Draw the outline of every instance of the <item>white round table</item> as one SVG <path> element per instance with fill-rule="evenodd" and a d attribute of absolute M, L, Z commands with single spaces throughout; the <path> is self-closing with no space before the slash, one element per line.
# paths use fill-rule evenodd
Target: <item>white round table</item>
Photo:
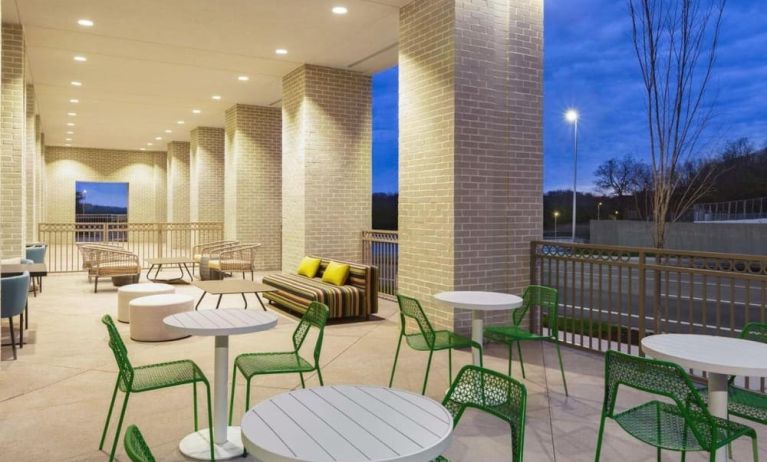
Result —
<path fill-rule="evenodd" d="M 168 330 L 188 335 L 207 336 L 215 336 L 215 364 L 213 386 L 213 431 L 215 456 L 218 461 L 242 456 L 244 451 L 238 427 L 227 427 L 228 363 L 228 336 L 268 330 L 276 326 L 278 317 L 271 312 L 237 309 L 221 309 L 184 312 L 165 317 L 163 321 Z M 201 460 L 210 460 L 209 429 L 204 429 L 188 435 L 180 442 L 179 449 L 186 456 Z"/>
<path fill-rule="evenodd" d="M 248 452 L 261 462 L 322 462 L 345 461 L 389 462 L 425 462 L 433 460 L 449 446 L 453 427 L 453 416 L 439 403 L 427 397 L 405 391 L 376 386 L 340 385 L 301 389 L 278 395 L 260 403 L 247 412 L 241 421 L 242 437 Z"/>
<path fill-rule="evenodd" d="M 728 398 L 728 382 L 729 376 L 767 377 L 767 344 L 735 338 L 717 336 L 690 334 L 660 334 L 642 338 L 642 349 L 648 356 L 673 362 L 685 368 L 700 370 L 708 373 L 709 410 L 713 416 L 727 418 Z M 727 461 L 726 446 L 717 451 L 717 460 Z"/>
<path fill-rule="evenodd" d="M 441 292 L 434 295 L 434 298 L 440 301 L 451 304 L 454 308 L 464 309 L 472 311 L 472 340 L 483 346 L 483 340 L 484 318 L 481 312 L 505 310 L 515 309 L 521 307 L 523 303 L 523 299 L 517 295 L 493 292 L 471 291 L 454 291 L 450 292 Z M 478 366 L 480 365 L 479 355 L 478 351 L 473 350 L 473 363 Z"/>

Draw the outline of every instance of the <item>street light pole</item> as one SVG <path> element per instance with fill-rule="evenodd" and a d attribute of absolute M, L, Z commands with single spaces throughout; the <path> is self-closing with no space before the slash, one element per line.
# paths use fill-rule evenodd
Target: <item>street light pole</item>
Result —
<path fill-rule="evenodd" d="M 578 125 L 579 113 L 574 109 L 569 109 L 565 115 L 567 122 L 573 123 L 574 161 L 573 189 L 572 208 L 572 241 L 575 242 L 576 234 L 576 208 L 577 186 L 577 164 L 578 142 Z"/>
<path fill-rule="evenodd" d="M 600 202 L 598 204 L 598 221 L 600 221 L 600 215 L 601 207 L 603 204 L 604 203 Z"/>
<path fill-rule="evenodd" d="M 557 221 L 559 214 L 558 210 L 553 213 L 554 219 L 555 228 L 554 233 L 554 240 L 557 240 Z"/>

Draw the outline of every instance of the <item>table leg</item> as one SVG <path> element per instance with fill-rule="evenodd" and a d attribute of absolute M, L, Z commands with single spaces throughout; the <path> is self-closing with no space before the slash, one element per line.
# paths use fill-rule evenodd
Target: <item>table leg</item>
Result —
<path fill-rule="evenodd" d="M 162 264 L 158 264 L 157 267 L 157 268 L 155 275 L 155 279 L 153 280 L 159 280 L 159 274 L 162 268 Z"/>
<path fill-rule="evenodd" d="M 240 427 L 231 427 L 227 426 L 228 399 L 228 352 L 229 336 L 215 336 L 214 376 L 212 382 L 213 390 L 213 431 L 214 447 L 216 460 L 230 459 L 244 455 L 244 447 L 241 440 Z M 179 446 L 180 451 L 187 456 L 202 460 L 209 460 L 210 456 L 209 441 L 209 432 L 207 428 L 184 437 Z"/>
<path fill-rule="evenodd" d="M 483 339 L 484 319 L 482 313 L 477 310 L 472 310 L 472 339 L 480 345 L 483 345 Z M 479 351 L 473 348 L 472 347 L 473 364 L 480 367 L 480 358 Z"/>
<path fill-rule="evenodd" d="M 191 273 L 186 263 L 184 263 L 183 266 L 190 278 L 190 281 L 194 282 L 194 277 L 192 271 Z M 193 266 L 194 269 L 194 264 L 192 264 Z M 183 272 L 182 273 L 183 275 Z"/>
<path fill-rule="evenodd" d="M 246 309 L 248 308 L 248 304 L 247 300 L 245 296 L 245 293 L 241 293 L 241 295 L 244 301 L 245 307 L 244 305 L 244 309 Z"/>
<path fill-rule="evenodd" d="M 152 281 L 152 279 L 150 277 L 151 272 L 155 265 L 150 265 L 150 267 L 148 271 L 147 272 L 147 277 L 146 275 L 147 280 Z"/>
<path fill-rule="evenodd" d="M 220 305 L 223 295 L 224 294 L 219 294 L 219 297 L 216 305 L 216 309 L 218 309 Z"/>
<path fill-rule="evenodd" d="M 195 307 L 195 310 L 198 310 L 198 308 L 203 299 L 207 293 L 207 292 L 204 291 L 202 294 Z"/>
<path fill-rule="evenodd" d="M 264 311 L 267 311 L 267 309 L 264 304 L 258 292 L 253 293 L 255 294 L 258 300 Z"/>
<path fill-rule="evenodd" d="M 722 418 L 727 418 L 728 402 L 728 376 L 724 374 L 709 373 L 708 377 L 709 411 L 712 415 Z M 716 452 L 716 460 L 722 462 L 727 461 L 727 448 L 725 445 Z"/>

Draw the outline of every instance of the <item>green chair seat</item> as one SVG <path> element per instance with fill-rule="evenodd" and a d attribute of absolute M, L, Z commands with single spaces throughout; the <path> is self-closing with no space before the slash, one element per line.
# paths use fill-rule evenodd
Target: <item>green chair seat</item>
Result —
<path fill-rule="evenodd" d="M 124 441 L 124 446 L 127 454 L 131 461 L 132 462 L 155 462 L 156 460 L 138 428 L 134 425 L 130 425 L 126 430 Z"/>
<path fill-rule="evenodd" d="M 484 329 L 484 334 L 486 339 L 491 340 L 504 341 L 508 339 L 519 340 L 549 340 L 549 337 L 535 334 L 518 326 L 510 325 L 512 326 L 491 326 Z"/>
<path fill-rule="evenodd" d="M 278 352 L 276 353 L 251 353 L 239 355 L 235 362 L 235 366 L 242 372 L 243 376 L 248 377 L 258 374 L 287 373 L 294 372 L 309 372 L 313 370 L 314 366 L 294 352 Z"/>
<path fill-rule="evenodd" d="M 137 392 L 146 391 L 173 386 L 207 381 L 204 375 L 193 361 L 187 360 L 181 360 L 177 361 L 134 367 L 134 374 L 132 386 L 132 392 Z M 121 391 L 126 391 L 125 385 L 121 381 L 120 386 Z"/>
<path fill-rule="evenodd" d="M 744 389 L 730 385 L 729 392 L 728 410 L 730 414 L 740 417 L 763 424 L 767 424 L 767 395 L 757 391 Z"/>
<path fill-rule="evenodd" d="M 704 451 L 707 447 L 698 442 L 677 405 L 658 401 L 652 401 L 616 414 L 614 419 L 625 431 L 641 441 L 658 448 L 677 451 Z M 742 436 L 750 435 L 753 431 L 750 427 L 720 418 L 711 416 L 716 425 L 717 441 L 731 441 Z M 697 426 L 702 427 L 708 426 L 707 417 L 702 415 L 697 418 L 694 413 L 689 416 L 698 422 Z"/>
<path fill-rule="evenodd" d="M 430 348 L 429 344 L 423 334 L 419 333 L 411 334 L 406 334 L 406 341 L 410 347 L 418 351 L 440 350 L 471 347 L 475 347 L 479 348 L 477 343 L 470 339 L 446 330 L 434 331 L 434 338 L 433 347 Z"/>

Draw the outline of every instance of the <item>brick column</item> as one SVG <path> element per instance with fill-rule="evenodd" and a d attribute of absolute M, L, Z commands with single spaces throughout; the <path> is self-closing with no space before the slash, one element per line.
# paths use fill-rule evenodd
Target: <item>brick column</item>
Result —
<path fill-rule="evenodd" d="M 168 221 L 167 218 L 167 153 L 156 153 L 154 157 L 154 169 L 153 167 L 154 181 L 155 209 L 155 221 L 163 223 Z"/>
<path fill-rule="evenodd" d="M 190 156 L 190 220 L 204 222 L 224 222 L 224 128 L 198 127 L 191 131 Z"/>
<path fill-rule="evenodd" d="M 308 65 L 303 65 L 283 78 L 282 115 L 283 119 L 282 206 L 282 265 L 285 270 L 293 271 L 305 254 L 312 254 L 332 258 L 355 261 L 361 261 L 361 231 L 371 227 L 371 80 L 369 76 L 359 72 Z"/>
<path fill-rule="evenodd" d="M 529 241 L 542 236 L 542 2 L 538 0 L 493 0 L 479 3 L 469 0 L 416 0 L 400 10 L 400 102 L 399 291 L 420 298 L 435 324 L 465 332 L 470 329 L 470 314 L 433 303 L 431 295 L 443 290 L 485 290 L 520 293 L 529 281 Z M 509 313 L 499 313 L 505 320 Z"/>
<path fill-rule="evenodd" d="M 190 142 L 171 141 L 167 146 L 167 220 L 170 222 L 190 222 Z"/>
<path fill-rule="evenodd" d="M 38 220 L 37 209 L 37 196 L 38 180 L 37 176 L 38 170 L 36 136 L 38 118 L 36 116 L 36 102 L 34 85 L 27 83 L 25 94 L 26 125 L 25 128 L 25 158 L 24 173 L 26 180 L 26 241 L 35 241 Z"/>
<path fill-rule="evenodd" d="M 257 254 L 257 270 L 275 270 L 281 268 L 281 218 L 282 190 L 281 109 L 238 104 L 226 110 L 225 177 L 225 236 L 229 239 L 235 239 L 245 242 L 263 244 Z"/>
<path fill-rule="evenodd" d="M 2 67 L 0 72 L 2 77 L 2 87 L 0 91 L 0 136 L 2 144 L 2 152 L 0 170 L 2 174 L 2 193 L 0 197 L 0 255 L 6 258 L 23 256 L 26 239 L 26 196 L 25 156 L 26 134 L 25 85 L 24 66 L 25 62 L 23 33 L 20 25 L 3 23 L 2 28 Z"/>

